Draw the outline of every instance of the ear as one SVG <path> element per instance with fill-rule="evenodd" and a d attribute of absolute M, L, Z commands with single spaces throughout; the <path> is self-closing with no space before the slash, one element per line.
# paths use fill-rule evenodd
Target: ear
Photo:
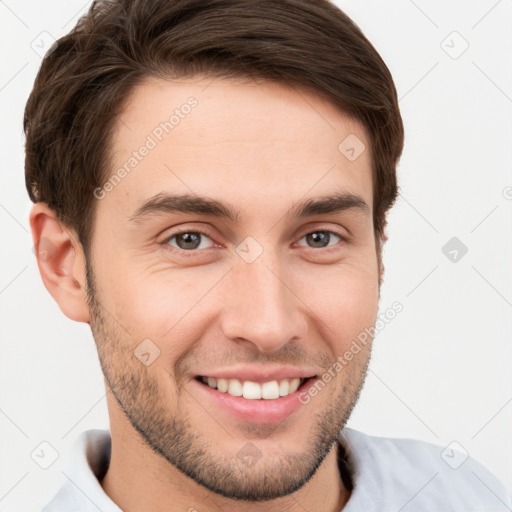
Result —
<path fill-rule="evenodd" d="M 385 245 L 389 238 L 387 232 L 385 228 L 383 234 L 382 239 L 382 243 L 381 247 L 384 248 Z M 385 267 L 381 258 L 380 267 L 380 272 L 382 278 L 384 276 L 385 268 Z"/>
<path fill-rule="evenodd" d="M 387 231 L 384 229 L 378 245 L 380 246 L 378 257 L 378 264 L 379 268 L 378 270 L 379 276 L 378 281 L 379 279 L 379 299 L 380 297 L 380 290 L 383 283 L 385 268 L 383 261 L 383 249 L 388 239 Z M 379 236 L 378 234 L 375 236 Z"/>
<path fill-rule="evenodd" d="M 41 277 L 46 288 L 58 304 L 61 310 L 68 318 L 80 322 L 89 323 L 89 311 L 87 303 L 87 286 L 85 276 L 85 259 L 81 245 L 73 231 L 63 226 L 56 214 L 46 203 L 34 203 L 30 212 L 29 219 L 33 241 L 33 245 Z"/>

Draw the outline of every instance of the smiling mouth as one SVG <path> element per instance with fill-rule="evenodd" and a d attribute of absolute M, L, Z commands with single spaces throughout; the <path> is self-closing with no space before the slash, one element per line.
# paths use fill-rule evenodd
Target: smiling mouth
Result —
<path fill-rule="evenodd" d="M 202 376 L 197 376 L 196 380 L 201 383 L 219 391 L 235 397 L 242 397 L 249 400 L 259 400 L 257 399 L 272 400 L 287 396 L 295 392 L 300 388 L 308 381 L 316 377 L 273 380 L 261 383 L 246 380 L 217 378 Z"/>

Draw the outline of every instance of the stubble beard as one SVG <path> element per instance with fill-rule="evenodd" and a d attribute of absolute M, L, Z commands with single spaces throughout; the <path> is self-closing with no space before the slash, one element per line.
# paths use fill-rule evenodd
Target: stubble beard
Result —
<path fill-rule="evenodd" d="M 213 439 L 193 426 L 183 402 L 189 392 L 178 384 L 175 388 L 175 406 L 168 400 L 162 384 L 152 374 L 150 368 L 143 365 L 133 356 L 132 343 L 108 314 L 103 315 L 103 308 L 96 296 L 92 270 L 88 267 L 87 274 L 90 325 L 97 348 L 101 367 L 107 384 L 130 423 L 149 447 L 188 477 L 207 489 L 226 498 L 251 502 L 266 501 L 289 495 L 304 486 L 313 476 L 338 439 L 359 397 L 367 374 L 371 351 L 371 344 L 352 361 L 350 366 L 344 368 L 338 378 L 344 377 L 344 383 L 339 392 L 329 400 L 325 400 L 326 406 L 314 413 L 313 425 L 309 433 L 305 433 L 304 448 L 300 453 L 290 453 L 277 457 L 265 452 L 254 466 L 244 466 L 237 458 L 237 453 L 249 439 L 234 440 L 232 453 L 226 455 L 227 449 L 222 447 L 218 439 Z M 279 426 L 240 425 L 240 431 L 257 443 L 257 438 L 268 438 Z M 315 402 L 314 398 L 310 403 L 310 408 Z"/>

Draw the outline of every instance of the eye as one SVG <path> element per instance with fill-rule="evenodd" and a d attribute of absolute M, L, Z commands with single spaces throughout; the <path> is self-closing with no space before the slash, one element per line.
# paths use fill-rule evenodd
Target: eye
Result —
<path fill-rule="evenodd" d="M 198 231 L 181 231 L 183 232 L 176 233 L 166 239 L 163 243 L 170 245 L 178 249 L 182 250 L 189 251 L 197 249 L 205 249 L 213 246 L 213 244 L 205 246 L 203 245 L 204 239 L 212 240 L 205 233 Z M 175 240 L 176 246 L 170 242 Z"/>
<path fill-rule="evenodd" d="M 301 240 L 305 239 L 308 244 L 312 244 L 308 247 L 317 248 L 323 248 L 332 246 L 336 245 L 337 241 L 344 241 L 345 239 L 336 233 L 329 231 L 323 230 L 319 230 L 307 234 L 301 238 Z M 334 244 L 329 243 L 333 241 L 334 236 Z"/>

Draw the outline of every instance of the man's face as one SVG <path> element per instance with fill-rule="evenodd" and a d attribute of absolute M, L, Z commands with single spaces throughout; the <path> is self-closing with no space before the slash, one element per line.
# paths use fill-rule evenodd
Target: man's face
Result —
<path fill-rule="evenodd" d="M 370 356 L 369 343 L 304 405 L 298 397 L 324 375 L 364 329 L 374 325 L 379 301 L 379 277 L 372 219 L 372 180 L 369 148 L 353 160 L 337 147 L 349 134 L 369 145 L 363 127 L 308 91 L 275 84 L 237 83 L 231 80 L 169 82 L 154 79 L 136 87 L 120 115 L 113 141 L 110 176 L 127 163 L 128 174 L 99 192 L 89 269 L 91 273 L 90 321 L 106 380 L 117 400 L 110 404 L 112 431 L 123 422 L 138 432 L 153 450 L 203 486 L 225 496 L 249 500 L 270 499 L 290 493 L 308 481 L 332 447 L 357 400 Z M 227 205 L 234 218 L 197 206 L 185 213 L 164 206 L 140 208 L 157 195 L 189 195 L 188 207 L 200 196 Z M 310 209 L 296 216 L 304 202 L 322 199 L 335 194 L 353 194 L 369 205 L 367 211 L 354 201 L 345 208 Z M 292 394 L 275 399 L 276 389 L 285 395 L 294 377 L 309 378 Z M 267 398 L 255 399 L 236 395 L 262 392 Z M 222 390 L 210 387 L 201 377 L 207 377 Z M 178 109 L 171 125 L 161 125 Z"/>

